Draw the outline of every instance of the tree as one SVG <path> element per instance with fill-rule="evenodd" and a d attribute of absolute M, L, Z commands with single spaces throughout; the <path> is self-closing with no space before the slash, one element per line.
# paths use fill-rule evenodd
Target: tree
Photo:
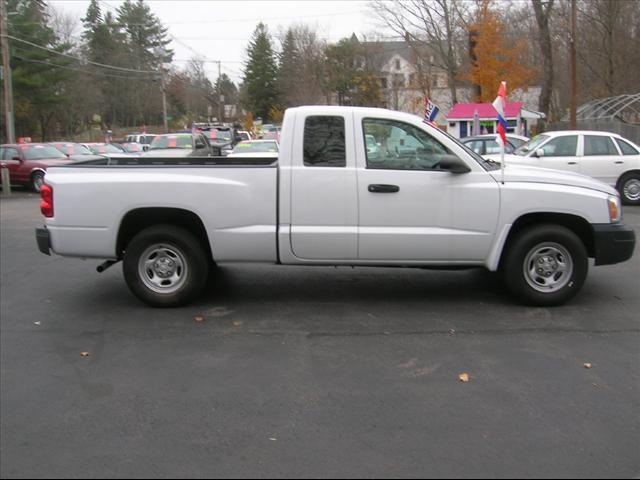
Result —
<path fill-rule="evenodd" d="M 8 25 L 8 34 L 51 50 L 49 51 L 18 41 L 12 41 L 10 59 L 12 72 L 15 120 L 18 136 L 30 134 L 38 130 L 43 141 L 47 139 L 53 118 L 58 110 L 69 103 L 68 91 L 64 87 L 64 83 L 72 74 L 67 68 L 69 60 L 53 52 L 66 53 L 71 45 L 59 41 L 54 31 L 51 27 L 45 2 L 37 0 L 8 0 L 7 10 L 15 13 Z"/>
<path fill-rule="evenodd" d="M 279 55 L 279 64 L 277 77 L 278 91 L 279 97 L 284 107 L 289 107 L 296 106 L 297 88 L 299 84 L 299 73 L 303 60 L 297 47 L 293 30 L 289 28 L 282 43 L 282 49 Z"/>
<path fill-rule="evenodd" d="M 457 82 L 459 77 L 462 52 L 464 43 L 465 31 L 464 27 L 467 22 L 467 2 L 460 0 L 405 0 L 393 2 L 388 2 L 384 0 L 374 0 L 373 5 L 374 11 L 381 20 L 398 35 L 406 40 L 418 56 L 421 63 L 434 65 L 447 73 L 449 87 L 453 104 L 457 103 Z"/>
<path fill-rule="evenodd" d="M 344 38 L 336 44 L 328 46 L 326 53 L 327 77 L 327 90 L 336 94 L 338 105 L 352 105 L 355 92 L 355 79 L 358 73 L 357 60 L 358 45 L 353 39 Z"/>
<path fill-rule="evenodd" d="M 265 119 L 269 118 L 269 110 L 278 103 L 277 74 L 277 67 L 271 39 L 266 26 L 260 21 L 254 32 L 246 51 L 248 60 L 245 66 L 243 82 L 246 86 L 247 106 L 255 115 Z"/>
<path fill-rule="evenodd" d="M 550 108 L 554 82 L 553 59 L 552 45 L 550 27 L 550 19 L 553 7 L 554 0 L 532 0 L 532 3 L 538 28 L 538 35 L 537 37 L 541 53 L 542 61 L 542 88 L 539 101 L 539 110 L 545 114 L 546 118 L 549 118 Z"/>
<path fill-rule="evenodd" d="M 476 100 L 482 102 L 490 102 L 494 100 L 499 81 L 506 80 L 510 91 L 521 88 L 526 89 L 535 72 L 521 61 L 521 56 L 526 46 L 522 40 L 509 39 L 503 34 L 505 28 L 497 13 L 490 9 L 491 4 L 490 0 L 483 0 L 479 8 L 478 21 L 468 27 L 477 33 L 474 51 L 476 60 L 472 62 L 469 72 L 460 77 L 471 81 L 480 87 L 480 95 Z"/>

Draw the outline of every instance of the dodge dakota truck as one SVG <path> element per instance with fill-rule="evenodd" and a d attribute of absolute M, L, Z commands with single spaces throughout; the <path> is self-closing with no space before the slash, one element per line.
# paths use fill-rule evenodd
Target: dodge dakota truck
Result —
<path fill-rule="evenodd" d="M 285 114 L 278 158 L 181 157 L 104 159 L 48 169 L 43 186 L 41 208 L 46 225 L 35 230 L 40 252 L 104 260 L 98 271 L 122 260 L 125 281 L 134 295 L 151 306 L 185 305 L 203 292 L 210 271 L 217 264 L 233 262 L 264 262 L 283 265 L 390 266 L 429 268 L 481 267 L 502 273 L 507 289 L 524 304 L 547 306 L 562 304 L 577 293 L 585 281 L 591 257 L 598 266 L 629 260 L 635 247 L 635 232 L 621 223 L 620 197 L 613 188 L 588 176 L 526 166 L 500 166 L 479 156 L 445 133 L 412 115 L 383 109 L 315 106 L 288 109 Z M 365 145 L 374 136 L 375 151 Z"/>

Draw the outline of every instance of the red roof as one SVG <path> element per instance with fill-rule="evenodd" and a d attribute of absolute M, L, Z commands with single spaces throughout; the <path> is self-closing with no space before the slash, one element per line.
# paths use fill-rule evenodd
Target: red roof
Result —
<path fill-rule="evenodd" d="M 477 111 L 479 119 L 495 119 L 497 116 L 497 112 L 491 103 L 458 103 L 451 109 L 447 117 L 447 121 L 456 120 L 472 120 L 474 117 L 474 113 Z M 513 119 L 517 118 L 522 108 L 523 104 L 522 102 L 507 102 L 506 106 L 505 117 L 509 119 Z"/>

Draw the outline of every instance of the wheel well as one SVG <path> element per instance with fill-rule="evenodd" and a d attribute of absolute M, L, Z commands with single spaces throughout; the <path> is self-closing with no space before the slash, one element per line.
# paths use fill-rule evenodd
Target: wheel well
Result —
<path fill-rule="evenodd" d="M 630 174 L 633 174 L 640 175 L 640 170 L 636 169 L 632 170 L 625 171 L 623 174 L 621 174 L 616 183 L 616 188 L 620 187 L 620 182 L 622 179 L 624 177 Z"/>
<path fill-rule="evenodd" d="M 502 252 L 501 259 L 504 258 L 504 254 L 513 240 L 521 230 L 532 225 L 539 224 L 556 224 L 567 228 L 577 235 L 586 247 L 589 257 L 595 257 L 594 231 L 588 221 L 581 217 L 575 215 L 547 212 L 540 212 L 523 215 L 516 220 L 510 230 L 509 234 Z"/>
<path fill-rule="evenodd" d="M 203 223 L 199 216 L 192 212 L 187 210 L 175 208 L 140 208 L 128 212 L 122 220 L 118 234 L 116 246 L 116 253 L 119 259 L 133 237 L 141 231 L 154 225 L 163 224 L 168 224 L 177 226 L 183 228 L 191 233 L 200 241 L 210 257 L 213 261 L 211 246 Z"/>

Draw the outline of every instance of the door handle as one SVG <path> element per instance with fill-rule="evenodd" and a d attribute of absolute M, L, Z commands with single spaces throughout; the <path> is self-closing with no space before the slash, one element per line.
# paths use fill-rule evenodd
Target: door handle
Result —
<path fill-rule="evenodd" d="M 396 185 L 382 184 L 370 184 L 368 187 L 368 191 L 372 193 L 395 193 L 399 191 L 400 187 Z"/>
<path fill-rule="evenodd" d="M 574 161 L 572 162 L 568 162 L 568 165 L 575 165 L 578 163 Z"/>
<path fill-rule="evenodd" d="M 613 163 L 618 164 L 624 164 L 624 161 L 616 161 Z"/>

